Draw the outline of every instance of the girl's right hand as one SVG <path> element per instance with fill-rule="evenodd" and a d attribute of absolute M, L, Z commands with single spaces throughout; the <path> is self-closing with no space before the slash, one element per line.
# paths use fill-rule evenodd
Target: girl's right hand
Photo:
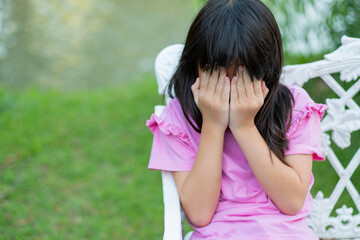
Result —
<path fill-rule="evenodd" d="M 226 75 L 226 69 L 222 67 L 218 69 L 215 69 L 211 75 L 209 71 L 204 72 L 200 70 L 199 75 L 195 83 L 191 87 L 194 97 L 195 102 L 200 110 L 202 115 L 203 121 L 203 126 L 206 125 L 225 131 L 229 123 L 229 110 L 230 88 L 230 79 Z"/>

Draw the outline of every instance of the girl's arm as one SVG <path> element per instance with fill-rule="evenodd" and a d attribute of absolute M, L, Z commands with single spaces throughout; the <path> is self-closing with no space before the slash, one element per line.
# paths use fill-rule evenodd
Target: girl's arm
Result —
<path fill-rule="evenodd" d="M 312 163 L 312 155 L 290 155 L 285 157 L 285 161 L 290 165 L 287 166 L 277 158 L 277 156 L 271 152 L 272 160 L 270 157 L 269 149 L 266 143 L 255 126 L 251 128 L 240 129 L 233 131 L 234 136 L 242 150 L 254 174 L 266 193 L 278 208 L 284 213 L 290 215 L 295 215 L 301 210 L 308 192 L 311 175 Z"/>
<path fill-rule="evenodd" d="M 220 192 L 222 169 L 222 159 L 224 132 L 215 130 L 210 126 L 203 125 L 202 129 L 200 141 L 196 159 L 190 172 L 173 172 L 174 180 L 178 190 L 181 205 L 186 215 L 193 224 L 200 227 L 208 225 L 212 218 L 218 204 Z"/>
<path fill-rule="evenodd" d="M 275 154 L 269 150 L 268 146 L 256 127 L 254 121 L 255 115 L 262 105 L 265 97 L 268 91 L 263 81 L 255 79 L 251 81 L 249 75 L 245 69 L 240 68 L 236 80 L 232 82 L 231 89 L 230 112 L 230 119 L 229 126 L 233 134 L 244 154 L 254 174 L 266 193 L 282 212 L 286 214 L 293 215 L 301 210 L 307 195 L 311 176 L 312 160 L 312 155 L 294 155 L 286 156 L 285 159 L 290 166 L 287 166 L 277 158 Z"/>
<path fill-rule="evenodd" d="M 192 87 L 195 101 L 202 114 L 203 120 L 200 141 L 195 161 L 190 172 L 173 172 L 174 180 L 179 194 L 181 206 L 189 219 L 193 224 L 201 227 L 209 224 L 217 207 L 220 193 L 222 169 L 222 158 L 224 138 L 224 133 L 229 121 L 229 105 L 230 81 L 226 76 L 226 69 L 222 69 L 216 70 L 211 74 L 207 72 L 200 72 L 200 76 Z"/>

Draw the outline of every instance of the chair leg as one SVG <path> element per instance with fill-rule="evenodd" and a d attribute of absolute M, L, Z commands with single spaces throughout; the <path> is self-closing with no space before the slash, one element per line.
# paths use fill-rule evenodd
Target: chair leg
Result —
<path fill-rule="evenodd" d="M 191 236 L 193 233 L 193 231 L 189 232 L 185 235 L 184 240 L 190 240 Z"/>

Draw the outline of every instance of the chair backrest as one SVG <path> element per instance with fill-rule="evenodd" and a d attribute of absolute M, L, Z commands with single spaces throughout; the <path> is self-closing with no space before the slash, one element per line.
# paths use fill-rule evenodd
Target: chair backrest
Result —
<path fill-rule="evenodd" d="M 155 62 L 155 72 L 156 78 L 158 85 L 158 93 L 161 95 L 165 95 L 166 104 L 168 104 L 171 99 L 170 98 L 167 93 L 167 87 L 170 80 L 170 79 L 174 73 L 178 64 L 184 46 L 181 44 L 174 44 L 176 45 L 171 45 L 163 49 L 157 56 Z"/>
<path fill-rule="evenodd" d="M 360 129 L 360 109 L 357 103 L 353 99 L 360 89 L 360 82 L 358 78 L 360 75 L 360 39 L 343 36 L 341 40 L 343 45 L 333 52 L 324 56 L 324 60 L 301 65 L 285 66 L 283 73 L 282 80 L 287 83 L 301 86 L 310 79 L 319 77 L 339 98 L 327 98 L 326 103 L 328 106 L 327 114 L 322 120 L 321 124 L 323 134 L 322 138 L 323 148 L 327 158 L 338 175 L 339 179 L 334 189 L 329 197 L 325 198 L 323 192 L 319 191 L 314 198 L 313 209 L 307 220 L 309 225 L 317 234 L 321 238 L 334 238 L 338 239 L 347 238 L 360 238 L 360 214 L 353 215 L 354 210 L 344 205 L 340 208 L 335 210 L 337 216 L 331 216 L 335 206 L 346 188 L 354 203 L 359 213 L 360 211 L 360 195 L 351 180 L 355 170 L 359 168 L 360 160 L 360 149 L 359 147 L 348 165 L 344 167 L 341 162 L 342 156 L 337 156 L 333 150 L 337 147 L 344 149 L 351 145 L 351 133 Z M 353 84 L 346 90 L 337 82 L 331 74 L 340 73 L 340 80 Z M 356 146 L 360 146 L 355 141 Z"/>
<path fill-rule="evenodd" d="M 322 140 L 324 153 L 339 177 L 337 184 L 328 199 L 320 190 L 316 195 L 313 204 L 313 209 L 307 220 L 309 225 L 320 238 L 332 238 L 340 239 L 360 237 L 360 195 L 350 179 L 360 164 L 360 149 L 359 147 L 348 165 L 344 167 L 341 162 L 341 156 L 335 156 L 334 147 L 346 148 L 351 145 L 351 133 L 360 129 L 360 109 L 358 105 L 353 99 L 360 90 L 360 83 L 358 79 L 360 75 L 360 39 L 342 36 L 342 46 L 333 52 L 324 56 L 324 60 L 304 64 L 284 66 L 281 81 L 287 84 L 302 86 L 311 79 L 319 78 L 337 94 L 339 98 L 327 98 L 326 103 L 328 107 L 327 113 L 321 122 L 323 135 Z M 175 185 L 170 172 L 163 172 L 163 183 L 165 214 L 165 228 L 164 239 L 181 239 L 181 210 Z M 184 45 L 178 44 L 164 48 L 158 55 L 155 62 L 155 71 L 158 84 L 158 91 L 160 95 L 165 94 L 166 104 L 171 100 L 167 94 L 166 89 L 168 83 L 176 68 Z M 337 216 L 331 216 L 334 208 L 345 189 L 347 190 L 355 204 L 358 213 L 354 216 L 352 208 L 345 206 L 335 210 Z M 350 88 L 346 90 L 333 78 L 332 73 L 340 73 L 340 80 L 352 83 Z M 163 107 L 157 107 L 159 115 Z M 171 238 L 165 238 L 166 234 Z"/>
<path fill-rule="evenodd" d="M 179 198 L 177 191 L 176 186 L 171 173 L 166 171 L 162 171 L 163 194 L 164 208 L 164 231 L 163 240 L 182 240 L 183 236 L 182 224 L 183 214 L 181 210 Z M 158 85 L 158 93 L 161 95 L 165 95 L 166 104 L 168 104 L 171 99 L 168 94 L 166 90 L 171 77 L 174 73 L 179 61 L 183 48 L 183 44 L 174 44 L 176 45 L 171 45 L 163 49 L 158 55 L 155 61 L 155 72 Z M 164 106 L 159 105 L 155 107 L 155 114 L 159 116 L 164 108 Z"/>

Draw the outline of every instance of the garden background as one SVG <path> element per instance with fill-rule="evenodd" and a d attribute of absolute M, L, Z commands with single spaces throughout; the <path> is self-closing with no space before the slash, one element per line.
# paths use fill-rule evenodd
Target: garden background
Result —
<path fill-rule="evenodd" d="M 116 1 L 76 0 L 55 0 L 51 1 L 31 0 L 0 0 L 0 239 L 161 239 L 163 228 L 163 213 L 161 179 L 160 173 L 147 170 L 153 135 L 144 124 L 153 111 L 154 105 L 161 104 L 162 98 L 158 96 L 153 64 L 157 53 L 168 44 L 183 43 L 189 25 L 203 1 L 189 0 Z M 303 63 L 322 59 L 324 54 L 337 49 L 343 34 L 354 37 L 360 37 L 359 21 L 360 2 L 356 0 L 340 1 L 332 0 L 308 1 L 264 0 L 274 13 L 282 32 L 285 48 L 285 64 Z M 315 185 L 312 191 L 314 195 L 320 188 L 327 197 L 339 179 L 327 161 L 314 164 Z M 324 102 L 324 97 L 335 96 L 321 81 L 314 80 L 304 86 L 317 102 Z M 344 150 L 336 149 L 345 167 L 357 149 L 357 145 Z M 346 190 L 337 208 L 345 203 L 355 209 Z M 358 169 L 351 180 L 359 190 L 360 173 Z M 358 132 L 352 136 L 352 142 L 359 142 L 360 138 Z M 359 105 L 360 99 L 359 93 L 354 99 Z"/>

